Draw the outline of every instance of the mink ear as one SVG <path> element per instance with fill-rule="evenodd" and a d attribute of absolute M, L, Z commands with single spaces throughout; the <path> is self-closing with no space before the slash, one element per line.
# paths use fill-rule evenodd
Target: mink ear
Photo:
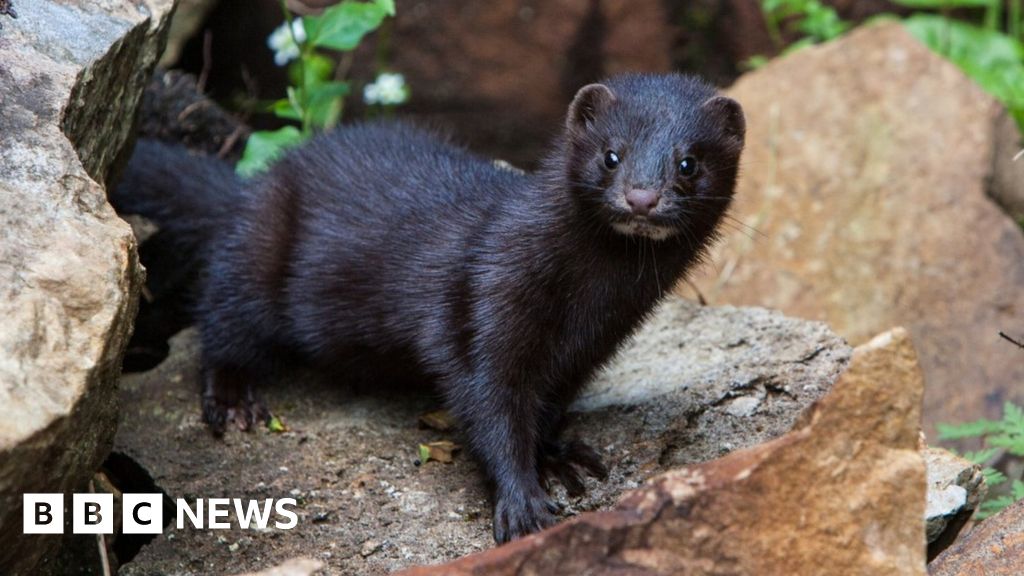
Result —
<path fill-rule="evenodd" d="M 582 132 L 587 130 L 588 126 L 615 101 L 615 96 L 609 88 L 602 84 L 595 83 L 584 86 L 577 93 L 569 107 L 566 123 L 567 129 L 571 132 Z"/>
<path fill-rule="evenodd" d="M 726 134 L 736 139 L 741 146 L 744 141 L 746 125 L 743 110 L 739 103 L 732 99 L 724 96 L 716 96 L 709 99 L 702 104 L 702 109 L 711 117 L 721 123 Z"/>

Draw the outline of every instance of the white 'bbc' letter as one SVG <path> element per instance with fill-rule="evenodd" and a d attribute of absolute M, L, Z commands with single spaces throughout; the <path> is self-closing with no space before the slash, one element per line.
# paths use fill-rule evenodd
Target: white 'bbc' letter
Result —
<path fill-rule="evenodd" d="M 64 529 L 64 506 L 62 493 L 24 493 L 23 498 L 23 534 L 62 534 Z"/>
<path fill-rule="evenodd" d="M 113 494 L 91 493 L 73 495 L 72 532 L 76 534 L 112 534 L 114 524 L 113 519 L 114 513 Z"/>
<path fill-rule="evenodd" d="M 124 493 L 122 504 L 123 511 L 122 520 L 123 534 L 161 534 L 163 527 L 163 494 L 142 494 Z"/>

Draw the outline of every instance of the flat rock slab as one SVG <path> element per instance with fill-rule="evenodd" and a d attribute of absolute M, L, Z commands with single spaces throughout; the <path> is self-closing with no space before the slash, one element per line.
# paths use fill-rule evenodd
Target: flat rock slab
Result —
<path fill-rule="evenodd" d="M 130 228 L 108 207 L 103 186 L 131 130 L 134 114 L 146 79 L 158 55 L 162 32 L 171 10 L 173 0 L 86 0 L 81 1 L 33 0 L 15 3 L 19 19 L 3 18 L 0 34 L 0 319 L 0 542 L 0 574 L 34 574 L 37 561 L 59 544 L 60 538 L 22 535 L 22 493 L 81 491 L 110 448 L 116 425 L 116 383 L 120 370 L 121 356 L 133 318 L 141 275 Z"/>
<path fill-rule="evenodd" d="M 453 462 L 416 464 L 418 444 L 441 440 L 461 441 L 457 433 L 420 427 L 418 417 L 439 407 L 432 396 L 385 391 L 372 395 L 299 378 L 265 392 L 266 400 L 291 430 L 284 433 L 230 431 L 222 441 L 212 438 L 198 419 L 197 346 L 193 331 L 172 339 L 172 355 L 155 370 L 123 379 L 124 418 L 114 446 L 141 464 L 172 497 L 299 498 L 299 526 L 289 531 L 168 529 L 121 570 L 120 575 L 221 573 L 255 571 L 300 555 L 325 561 L 331 574 L 384 574 L 403 567 L 445 561 L 492 547 L 490 503 L 477 467 L 464 453 L 457 453 Z M 603 454 L 612 473 L 606 483 L 588 480 L 588 495 L 570 500 L 559 487 L 555 493 L 569 515 L 612 506 L 624 491 L 678 464 L 705 461 L 784 433 L 804 408 L 827 392 L 849 359 L 850 349 L 821 323 L 798 320 L 760 309 L 704 308 L 672 298 L 579 401 L 569 434 L 586 440 Z"/>
<path fill-rule="evenodd" d="M 793 316 L 825 321 L 854 346 L 893 326 L 906 326 L 913 336 L 928 385 L 925 394 L 925 423 L 958 422 L 985 416 L 997 419 L 1004 401 L 1024 402 L 1024 367 L 1020 350 L 999 338 L 999 330 L 1014 331 L 1024 306 L 1024 233 L 985 193 L 993 172 L 998 105 L 956 67 L 918 42 L 897 24 L 862 27 L 836 41 L 797 52 L 740 78 L 727 93 L 743 105 L 748 119 L 747 141 L 733 216 L 758 233 L 736 224 L 714 254 L 715 272 L 696 279 L 703 294 L 714 304 L 766 306 Z"/>

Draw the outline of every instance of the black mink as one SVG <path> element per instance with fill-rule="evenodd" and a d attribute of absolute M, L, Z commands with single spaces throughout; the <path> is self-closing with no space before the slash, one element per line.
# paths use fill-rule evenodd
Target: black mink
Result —
<path fill-rule="evenodd" d="M 203 372 L 202 409 L 204 418 L 218 435 L 233 421 L 246 428 L 269 415 L 253 393 L 284 365 L 314 365 L 342 376 L 350 366 L 363 373 L 386 366 L 437 386 L 494 486 L 494 538 L 500 543 L 552 525 L 557 509 L 540 483 L 546 476 L 561 481 L 571 493 L 583 492 L 583 473 L 601 478 L 607 473 L 597 453 L 582 442 L 560 440 L 566 409 L 580 390 L 705 251 L 732 199 L 746 127 L 740 106 L 701 81 L 687 76 L 630 74 L 581 88 L 569 108 L 564 129 L 535 174 L 518 174 L 429 133 L 400 123 L 362 123 L 323 134 L 284 156 L 265 176 L 239 181 L 225 164 L 156 142 L 140 141 L 124 182 L 110 198 L 120 213 L 139 213 L 155 220 L 164 232 L 180 236 L 183 250 L 198 248 L 203 269 L 193 312 L 201 332 Z"/>

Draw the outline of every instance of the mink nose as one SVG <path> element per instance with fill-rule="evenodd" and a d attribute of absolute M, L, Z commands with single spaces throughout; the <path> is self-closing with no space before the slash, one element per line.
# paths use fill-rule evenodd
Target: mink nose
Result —
<path fill-rule="evenodd" d="M 625 195 L 626 200 L 631 209 L 634 214 L 644 216 L 648 215 L 657 205 L 660 199 L 660 194 L 654 191 L 643 189 L 631 189 Z"/>

